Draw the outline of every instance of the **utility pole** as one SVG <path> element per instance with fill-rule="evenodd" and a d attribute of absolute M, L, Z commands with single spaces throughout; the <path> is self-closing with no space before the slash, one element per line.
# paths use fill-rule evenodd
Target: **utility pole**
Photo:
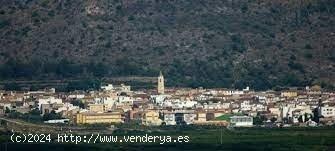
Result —
<path fill-rule="evenodd" d="M 221 140 L 221 144 L 222 146 L 222 142 L 223 132 L 223 126 L 221 124 L 221 137 L 220 142 Z"/>

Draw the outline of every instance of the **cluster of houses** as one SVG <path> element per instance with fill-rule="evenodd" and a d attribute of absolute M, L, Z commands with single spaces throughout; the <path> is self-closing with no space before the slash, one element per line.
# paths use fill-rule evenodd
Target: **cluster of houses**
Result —
<path fill-rule="evenodd" d="M 40 91 L 16 92 L 10 91 L 0 91 L 0 116 L 4 116 L 9 111 L 13 112 L 28 113 L 35 109 L 40 111 L 41 116 L 53 112 L 61 115 L 63 119 L 53 119 L 44 123 L 54 123 L 69 122 L 75 124 L 114 123 L 132 123 L 150 126 L 167 125 L 186 125 L 190 124 L 203 125 L 245 126 L 264 125 L 268 124 L 289 126 L 293 125 L 300 126 L 308 126 L 331 125 L 335 123 L 335 93 L 323 91 L 319 86 L 307 87 L 303 89 L 293 89 L 278 91 L 253 91 L 248 88 L 241 90 L 236 90 L 220 88 L 212 89 L 207 89 L 199 88 L 195 89 L 187 88 L 175 88 L 165 89 L 163 76 L 161 72 L 158 78 L 157 90 L 142 90 L 132 91 L 130 86 L 122 84 L 118 85 L 109 84 L 101 87 L 99 91 L 76 91 L 67 93 L 63 92 L 56 92 L 55 89 L 47 89 Z"/>

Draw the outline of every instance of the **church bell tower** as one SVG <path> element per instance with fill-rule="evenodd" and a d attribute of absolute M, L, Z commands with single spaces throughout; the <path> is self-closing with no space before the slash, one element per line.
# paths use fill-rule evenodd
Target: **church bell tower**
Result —
<path fill-rule="evenodd" d="M 164 88 L 165 90 L 164 85 L 164 77 L 161 71 L 160 72 L 160 73 L 158 77 L 158 83 L 157 90 L 158 94 L 164 94 L 164 90 L 165 92 Z"/>

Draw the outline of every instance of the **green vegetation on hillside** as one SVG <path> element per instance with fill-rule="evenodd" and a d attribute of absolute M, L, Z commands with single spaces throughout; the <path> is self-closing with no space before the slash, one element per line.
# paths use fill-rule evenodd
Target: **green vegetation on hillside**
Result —
<path fill-rule="evenodd" d="M 229 87 L 240 88 L 247 86 L 257 89 L 265 89 L 286 86 L 302 86 L 314 84 L 323 84 L 325 88 L 334 89 L 335 65 L 334 41 L 335 13 L 335 0 L 301 0 L 297 1 L 275 0 L 213 0 L 209 1 L 197 0 L 131 0 L 102 0 L 98 1 L 88 0 L 65 1 L 53 0 L 34 1 L 30 0 L 0 1 L 0 79 L 37 79 L 94 78 L 125 76 L 156 76 L 161 69 L 167 77 L 168 85 L 179 86 Z"/>

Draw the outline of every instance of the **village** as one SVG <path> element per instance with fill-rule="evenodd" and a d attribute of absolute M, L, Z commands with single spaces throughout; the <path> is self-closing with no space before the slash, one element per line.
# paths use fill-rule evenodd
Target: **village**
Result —
<path fill-rule="evenodd" d="M 117 85 L 109 84 L 102 86 L 100 90 L 96 91 L 75 91 L 67 93 L 63 92 L 56 92 L 54 88 L 48 88 L 38 91 L 0 91 L 0 116 L 10 119 L 21 118 L 25 115 L 36 115 L 43 118 L 43 124 L 68 124 L 79 125 L 102 124 L 115 124 L 130 123 L 138 125 L 152 126 L 185 125 L 214 125 L 234 127 L 292 127 L 290 126 L 311 127 L 333 125 L 335 122 L 335 92 L 324 91 L 320 86 L 307 86 L 303 89 L 293 88 L 285 90 L 277 91 L 270 90 L 266 91 L 254 91 L 247 86 L 242 90 L 238 90 L 222 88 L 209 89 L 199 88 L 194 89 L 190 88 L 165 88 L 163 75 L 161 71 L 157 79 L 157 89 L 151 90 L 139 90 L 133 91 L 130 86 L 125 84 Z"/>

